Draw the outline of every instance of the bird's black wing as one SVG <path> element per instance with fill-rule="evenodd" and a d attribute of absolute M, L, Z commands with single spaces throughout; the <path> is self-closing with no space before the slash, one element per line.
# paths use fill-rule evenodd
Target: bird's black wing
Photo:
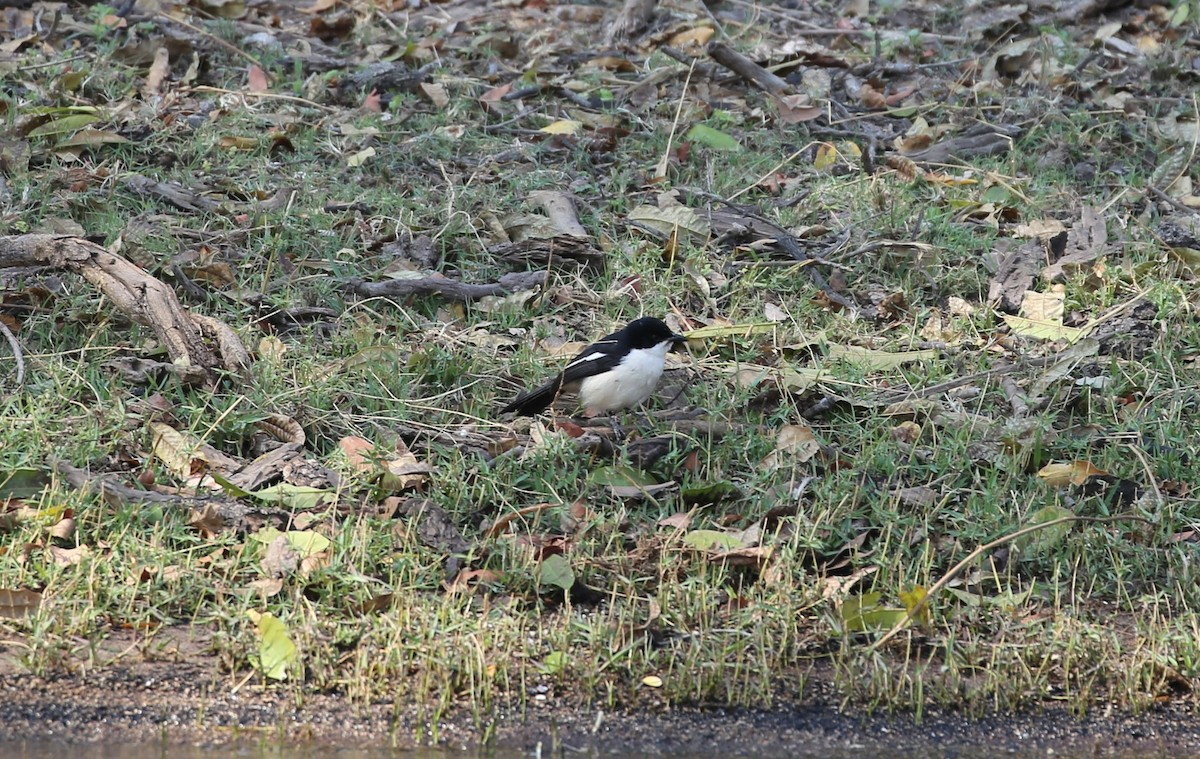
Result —
<path fill-rule="evenodd" d="M 608 351 L 614 347 L 615 341 L 603 340 L 589 346 L 575 356 L 558 376 L 541 386 L 521 393 L 515 399 L 502 409 L 501 413 L 517 412 L 520 416 L 532 416 L 538 414 L 552 404 L 561 392 L 588 377 L 607 372 L 620 364 L 622 357 Z"/>

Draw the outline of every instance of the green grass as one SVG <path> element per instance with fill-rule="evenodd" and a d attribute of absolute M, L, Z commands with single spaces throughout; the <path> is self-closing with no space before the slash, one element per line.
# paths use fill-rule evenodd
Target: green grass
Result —
<path fill-rule="evenodd" d="M 804 701 L 830 684 L 843 702 L 884 710 L 950 706 L 975 714 L 1063 701 L 1077 713 L 1112 702 L 1136 712 L 1171 690 L 1169 673 L 1198 677 L 1195 539 L 1174 539 L 1194 526 L 1195 498 L 1165 486 L 1200 481 L 1195 449 L 1196 344 L 1187 283 L 1150 236 L 1141 183 L 1151 170 L 1130 156 L 1129 191 L 1107 206 L 1112 235 L 1123 234 L 1099 286 L 1080 275 L 1065 284 L 1066 310 L 1092 318 L 1141 294 L 1158 309 L 1151 351 L 1089 358 L 1084 368 L 1111 381 L 1100 390 L 1053 383 L 1045 405 L 1017 421 L 998 376 L 979 376 L 966 390 L 907 413 L 867 402 L 880 388 L 922 388 L 996 367 L 1001 347 L 1016 355 L 1051 355 L 1062 347 L 1006 335 L 986 305 L 989 254 L 1010 231 L 963 216 L 1005 182 L 1003 201 L 1020 220 L 1077 220 L 1079 204 L 1112 201 L 1113 187 L 1076 184 L 1070 166 L 1041 168 L 1036 159 L 1056 145 L 1075 157 L 1105 155 L 1123 140 L 1116 118 L 1063 109 L 1032 123 L 1007 156 L 973 162 L 979 184 L 948 187 L 887 172 L 864 178 L 854 161 L 820 172 L 806 154 L 782 170 L 810 192 L 808 201 L 776 211 L 758 189 L 741 196 L 786 228 L 822 224 L 849 237 L 830 255 L 862 302 L 901 294 L 904 307 L 874 320 L 820 309 L 802 269 L 727 265 L 753 256 L 706 242 L 682 244 L 672 264 L 660 243 L 626 227 L 624 215 L 668 187 L 696 187 L 726 197 L 751 185 L 804 141 L 735 112 L 705 121 L 740 138 L 744 152 L 730 155 L 695 145 L 662 186 L 646 181 L 667 145 L 680 82 L 621 138 L 612 157 L 526 135 L 486 132 L 476 98 L 493 84 L 461 76 L 453 59 L 442 72 L 453 102 L 440 112 L 416 94 L 395 97 L 392 118 L 268 100 L 190 125 L 182 118 L 138 141 L 87 152 L 71 165 L 48 153 L 10 188 L 50 187 L 54 202 L 20 202 L 1 218 L 14 234 L 64 215 L 112 243 L 137 215 L 164 214 L 151 235 L 127 237 L 122 253 L 170 282 L 172 257 L 206 245 L 233 271 L 235 286 L 188 307 L 232 323 L 252 350 L 267 336 L 283 341 L 281 357 L 259 356 L 247 377 L 212 388 L 131 384 L 104 363 L 128 354 L 163 359 L 148 329 L 133 326 L 77 279 L 20 314 L 29 373 L 24 386 L 0 401 L 5 468 L 48 468 L 52 457 L 131 481 L 145 471 L 161 486 L 181 483 L 152 453 L 148 396 L 161 395 L 169 424 L 245 461 L 255 457 L 254 423 L 279 412 L 304 426 L 307 458 L 341 476 L 340 507 L 293 515 L 333 541 L 327 562 L 264 599 L 250 583 L 264 579 L 263 546 L 241 531 L 203 537 L 184 507 L 111 503 L 58 481 L 28 500 L 0 549 L 0 589 L 41 589 L 42 607 L 26 619 L 0 619 L 6 649 L 34 674 L 106 666 L 98 642 L 132 630 L 152 647 L 157 631 L 189 625 L 211 634 L 204 652 L 232 684 L 252 673 L 259 646 L 249 609 L 283 619 L 304 666 L 287 684 L 300 700 L 310 690 L 423 706 L 430 718 L 464 707 L 483 718 L 498 703 L 532 707 L 540 684 L 552 703 L 632 708 L 660 704 L 723 704 L 760 707 Z M 618 498 L 591 479 L 608 461 L 559 436 L 493 461 L 426 435 L 405 442 L 435 470 L 424 493 L 471 542 L 499 517 L 544 502 L 552 507 L 514 522 L 512 533 L 479 542 L 463 561 L 487 574 L 480 587 L 446 591 L 445 551 L 422 544 L 404 519 L 372 516 L 381 495 L 345 462 L 338 440 L 360 435 L 387 449 L 400 429 L 512 439 L 495 410 L 519 389 L 554 370 L 546 350 L 562 340 L 589 340 L 640 314 L 759 323 L 768 302 L 789 314 L 774 334 L 697 343 L 681 374 L 684 402 L 740 426 L 725 436 L 682 436 L 649 473 L 687 488 L 728 480 L 743 493 L 736 501 L 695 507 L 689 529 L 745 529 L 778 509 L 763 531 L 772 557 L 760 567 L 709 560 L 657 521 L 689 508 L 674 490 L 641 500 Z M 492 308 L 428 298 L 356 300 L 342 286 L 352 275 L 376 280 L 393 261 L 387 247 L 398 235 L 430 235 L 444 275 L 482 283 L 512 269 L 488 253 L 489 219 L 530 212 L 530 191 L 577 187 L 582 221 L 606 256 L 602 272 L 552 271 L 547 289 L 530 300 Z M 975 547 L 1016 531 L 1048 504 L 1093 517 L 1127 513 L 1148 520 L 1075 525 L 1062 540 L 1024 553 L 985 557 L 931 604 L 931 624 L 872 651 L 874 633 L 847 633 L 836 602 L 874 590 L 893 608 L 902 590 L 932 584 Z M 821 393 L 736 386 L 723 364 L 826 367 L 825 390 L 844 399 L 810 423 L 824 452 L 769 472 L 761 466 L 783 424 L 796 424 Z M 897 352 L 916 348 L 935 312 L 960 339 L 934 360 L 881 372 L 793 348 L 812 339 Z M 1168 496 L 1121 507 L 1040 481 L 1042 464 L 1080 460 Z M 188 214 L 127 190 L 122 173 L 217 188 L 222 213 Z M 539 558 L 554 540 L 592 596 L 582 599 L 538 587 Z M 140 72 L 96 60 L 84 99 L 123 98 Z M 259 320 L 276 310 L 309 305 L 332 307 L 337 316 L 273 336 Z M 280 61 L 265 60 L 282 93 L 311 97 L 301 77 Z M 209 85 L 240 89 L 246 62 L 214 66 Z M 928 258 L 896 246 L 838 257 L 879 239 L 930 244 Z M 6 95 L 10 125 L 20 104 L 66 104 L 64 96 Z M 1037 91 L 999 100 L 990 118 L 1021 114 Z M 521 127 L 536 128 L 559 116 L 556 101 L 545 99 Z M 63 540 L 46 536 L 67 508 L 75 511 L 76 531 Z M 276 122 L 295 150 L 275 153 L 263 130 Z M 289 187 L 299 192 L 286 206 L 262 209 L 255 202 Z M 50 548 L 89 547 L 79 563 L 59 565 Z M 931 504 L 902 498 L 901 488 L 933 487 Z M 1046 370 L 1028 366 L 1010 376 L 1026 388 Z M 951 295 L 977 307 L 973 316 L 949 314 Z M 250 151 L 222 147 L 229 136 L 259 139 Z M 947 120 L 958 105 L 930 106 L 929 119 Z M 471 333 L 514 338 L 512 345 L 481 344 Z M 666 428 L 654 417 L 636 427 L 644 438 Z M 355 168 L 346 159 L 369 146 L 377 155 Z M 574 503 L 586 508 L 574 529 L 563 526 Z M 373 210 L 327 211 L 326 204 L 355 202 Z M 210 31 L 237 46 L 237 30 L 217 25 Z M 94 178 L 73 190 L 69 172 L 82 169 Z M 519 139 L 515 161 L 490 163 Z M 1154 137 L 1140 133 L 1136 149 L 1155 148 Z"/>

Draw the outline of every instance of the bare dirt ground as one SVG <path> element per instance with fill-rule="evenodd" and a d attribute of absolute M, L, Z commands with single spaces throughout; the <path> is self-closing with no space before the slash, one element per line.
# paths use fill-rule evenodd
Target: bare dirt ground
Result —
<path fill-rule="evenodd" d="M 306 694 L 300 700 L 256 682 L 244 683 L 212 671 L 208 664 L 183 657 L 177 661 L 127 661 L 87 673 L 37 677 L 4 665 L 0 680 L 0 742 L 48 741 L 76 744 L 118 744 L 159 743 L 213 747 L 263 741 L 288 745 L 410 749 L 430 745 L 449 750 L 478 750 L 487 738 L 488 750 L 547 751 L 682 755 L 835 756 L 842 752 L 883 751 L 895 756 L 952 752 L 957 756 L 1005 754 L 1019 756 L 1200 755 L 1200 725 L 1188 708 L 1175 705 L 1136 715 L 1117 710 L 1098 711 L 1080 718 L 1052 705 L 1035 712 L 973 718 L 937 709 L 922 714 L 868 715 L 860 708 L 839 710 L 833 689 L 816 685 L 803 704 L 767 710 L 689 707 L 611 713 L 548 701 L 534 703 L 527 711 L 499 709 L 491 713 L 492 724 L 479 724 L 465 708 L 431 726 L 417 711 L 383 703 L 357 707 L 337 693 Z"/>

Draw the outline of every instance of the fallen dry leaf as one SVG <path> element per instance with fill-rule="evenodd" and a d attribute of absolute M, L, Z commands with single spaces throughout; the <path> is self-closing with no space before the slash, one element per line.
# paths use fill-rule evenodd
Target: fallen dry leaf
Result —
<path fill-rule="evenodd" d="M 775 449 L 759 463 L 760 469 L 773 470 L 783 466 L 807 462 L 820 452 L 821 446 L 810 427 L 802 424 L 783 426 L 778 433 Z"/>

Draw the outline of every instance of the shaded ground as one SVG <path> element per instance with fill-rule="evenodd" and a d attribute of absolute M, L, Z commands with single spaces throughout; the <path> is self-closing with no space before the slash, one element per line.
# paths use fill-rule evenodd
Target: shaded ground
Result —
<path fill-rule="evenodd" d="M 1189 707 L 1167 704 L 1136 715 L 1099 707 L 1082 719 L 1067 712 L 1066 703 L 1048 704 L 1035 711 L 970 718 L 934 707 L 921 715 L 868 715 L 859 708 L 838 709 L 836 690 L 827 684 L 811 686 L 802 706 L 758 710 L 659 706 L 630 712 L 575 707 L 565 703 L 532 700 L 526 707 L 500 708 L 479 716 L 458 708 L 433 722 L 412 707 L 385 701 L 364 707 L 336 694 L 309 693 L 297 698 L 260 683 L 213 676 L 209 662 L 183 653 L 190 645 L 179 635 L 176 659 L 152 662 L 129 657 L 88 673 L 35 677 L 8 666 L 0 675 L 0 748 L 6 741 L 49 740 L 77 744 L 159 743 L 222 746 L 241 743 L 310 746 L 414 748 L 420 746 L 473 751 L 486 740 L 491 748 L 528 755 L 540 746 L 549 755 L 598 752 L 682 756 L 830 756 L 877 751 L 886 756 L 956 755 L 1077 756 L 1200 756 L 1200 724 Z M 133 642 L 110 640 L 105 649 L 113 653 L 132 650 Z M 813 680 L 829 682 L 818 671 Z"/>
<path fill-rule="evenodd" d="M 956 756 L 1118 755 L 1186 757 L 1200 754 L 1200 726 L 1188 710 L 1167 708 L 1136 716 L 1111 714 L 1079 719 L 1052 705 L 1037 713 L 969 719 L 933 709 L 917 722 L 908 716 L 884 717 L 853 716 L 829 706 L 808 705 L 794 709 L 754 710 L 711 708 L 607 713 L 532 704 L 525 715 L 499 710 L 485 728 L 495 749 L 516 749 L 527 755 L 541 745 L 544 753 L 558 748 L 570 755 L 580 752 L 716 756 L 838 756 L 840 752 L 877 752 L 881 756 L 918 756 L 953 751 Z M 307 695 L 301 707 L 279 693 L 250 684 L 231 694 L 228 681 L 207 682 L 177 668 L 115 667 L 93 675 L 44 679 L 28 676 L 4 676 L 0 682 L 0 742 L 39 739 L 81 743 L 171 743 L 216 746 L 245 742 L 353 747 L 438 745 L 445 749 L 474 750 L 485 733 L 469 715 L 450 716 L 437 722 L 436 742 L 420 717 L 405 710 L 397 717 L 391 706 L 356 707 L 333 695 Z"/>

